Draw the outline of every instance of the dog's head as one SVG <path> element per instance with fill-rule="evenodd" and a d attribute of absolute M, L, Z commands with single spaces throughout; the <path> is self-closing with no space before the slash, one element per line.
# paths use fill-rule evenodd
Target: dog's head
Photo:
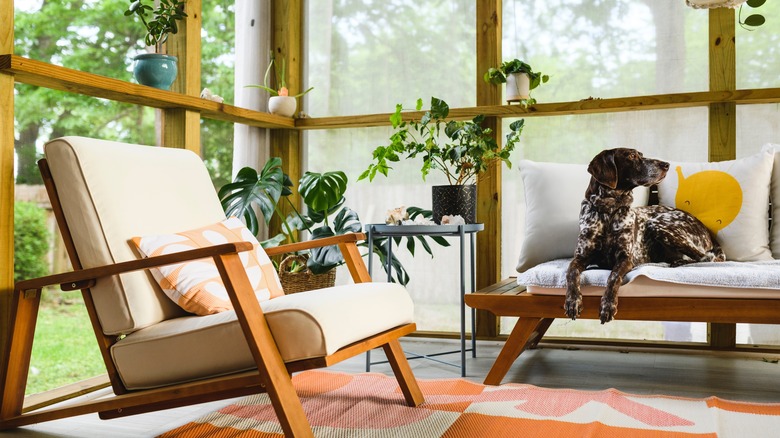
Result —
<path fill-rule="evenodd" d="M 623 190 L 631 190 L 638 186 L 648 186 L 658 183 L 665 177 L 670 163 L 659 160 L 646 158 L 637 150 L 626 148 L 617 148 L 603 151 L 593 158 L 588 167 L 588 171 L 597 182 L 612 189 Z"/>

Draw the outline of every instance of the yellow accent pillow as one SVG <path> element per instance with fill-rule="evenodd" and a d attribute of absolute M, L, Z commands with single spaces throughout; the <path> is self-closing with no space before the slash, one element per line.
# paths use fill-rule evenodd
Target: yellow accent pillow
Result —
<path fill-rule="evenodd" d="M 769 225 L 768 218 L 769 188 L 773 163 L 773 155 L 767 152 L 761 153 L 741 159 L 728 161 L 704 163 L 670 163 L 670 169 L 666 177 L 658 184 L 660 204 L 672 206 L 688 212 L 698 218 L 713 234 L 722 247 L 727 259 L 738 261 L 771 260 L 772 256 L 769 246 Z"/>
<path fill-rule="evenodd" d="M 142 254 L 148 257 L 168 254 L 226 243 L 248 241 L 255 245 L 253 250 L 239 253 L 241 259 L 252 287 L 259 301 L 267 300 L 284 294 L 277 274 L 271 261 L 257 240 L 239 219 L 232 217 L 224 221 L 198 229 L 172 234 L 136 237 L 131 240 L 138 248 Z M 234 309 L 212 257 L 151 269 L 152 274 L 168 297 L 185 310 L 198 315 L 206 315 Z"/>

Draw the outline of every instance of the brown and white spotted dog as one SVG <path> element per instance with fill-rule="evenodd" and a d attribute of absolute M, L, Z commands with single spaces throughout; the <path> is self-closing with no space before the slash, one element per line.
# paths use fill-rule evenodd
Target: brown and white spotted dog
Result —
<path fill-rule="evenodd" d="M 580 288 L 580 275 L 583 270 L 592 266 L 612 270 L 600 306 L 600 319 L 602 324 L 611 321 L 617 312 L 617 294 L 625 275 L 638 264 L 653 262 L 664 262 L 674 266 L 701 261 L 725 261 L 725 255 L 707 228 L 697 219 L 684 211 L 666 206 L 655 205 L 631 208 L 633 200 L 632 190 L 638 186 L 649 186 L 657 183 L 665 177 L 670 163 L 645 157 L 635 149 L 619 148 L 600 152 L 589 164 L 588 171 L 592 176 L 581 206 L 579 222 L 580 231 L 574 256 L 567 271 L 567 290 L 565 304 L 565 314 L 572 319 L 577 319 L 582 309 L 582 298 Z"/>

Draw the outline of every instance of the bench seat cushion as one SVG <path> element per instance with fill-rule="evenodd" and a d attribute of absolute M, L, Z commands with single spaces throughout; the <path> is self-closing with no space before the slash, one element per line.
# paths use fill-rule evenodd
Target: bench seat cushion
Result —
<path fill-rule="evenodd" d="M 388 283 L 361 283 L 282 296 L 260 303 L 284 361 L 288 362 L 326 356 L 349 344 L 360 340 L 379 332 L 412 322 L 413 304 L 406 290 L 400 285 Z M 233 310 L 206 316 L 188 316 L 165 321 L 130 334 L 112 346 L 111 351 L 121 378 L 127 389 L 143 389 L 228 374 L 255 368 L 255 364 Z"/>
<path fill-rule="evenodd" d="M 684 266 L 671 268 L 664 264 L 648 264 L 639 266 L 627 274 L 619 292 L 620 297 L 742 298 L 780 298 L 780 260 L 753 262 L 695 263 Z M 566 295 L 566 272 L 570 259 L 560 259 L 538 265 L 517 277 L 518 284 L 525 285 L 530 293 L 541 295 Z M 583 296 L 599 296 L 603 294 L 610 271 L 602 269 L 591 269 L 583 272 L 581 279 Z"/>

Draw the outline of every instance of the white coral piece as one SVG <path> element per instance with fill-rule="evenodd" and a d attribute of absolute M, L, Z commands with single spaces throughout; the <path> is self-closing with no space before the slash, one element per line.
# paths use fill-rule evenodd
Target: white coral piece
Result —
<path fill-rule="evenodd" d="M 441 225 L 465 225 L 465 221 L 462 216 L 458 215 L 450 216 L 452 215 L 444 215 L 441 219 Z"/>

